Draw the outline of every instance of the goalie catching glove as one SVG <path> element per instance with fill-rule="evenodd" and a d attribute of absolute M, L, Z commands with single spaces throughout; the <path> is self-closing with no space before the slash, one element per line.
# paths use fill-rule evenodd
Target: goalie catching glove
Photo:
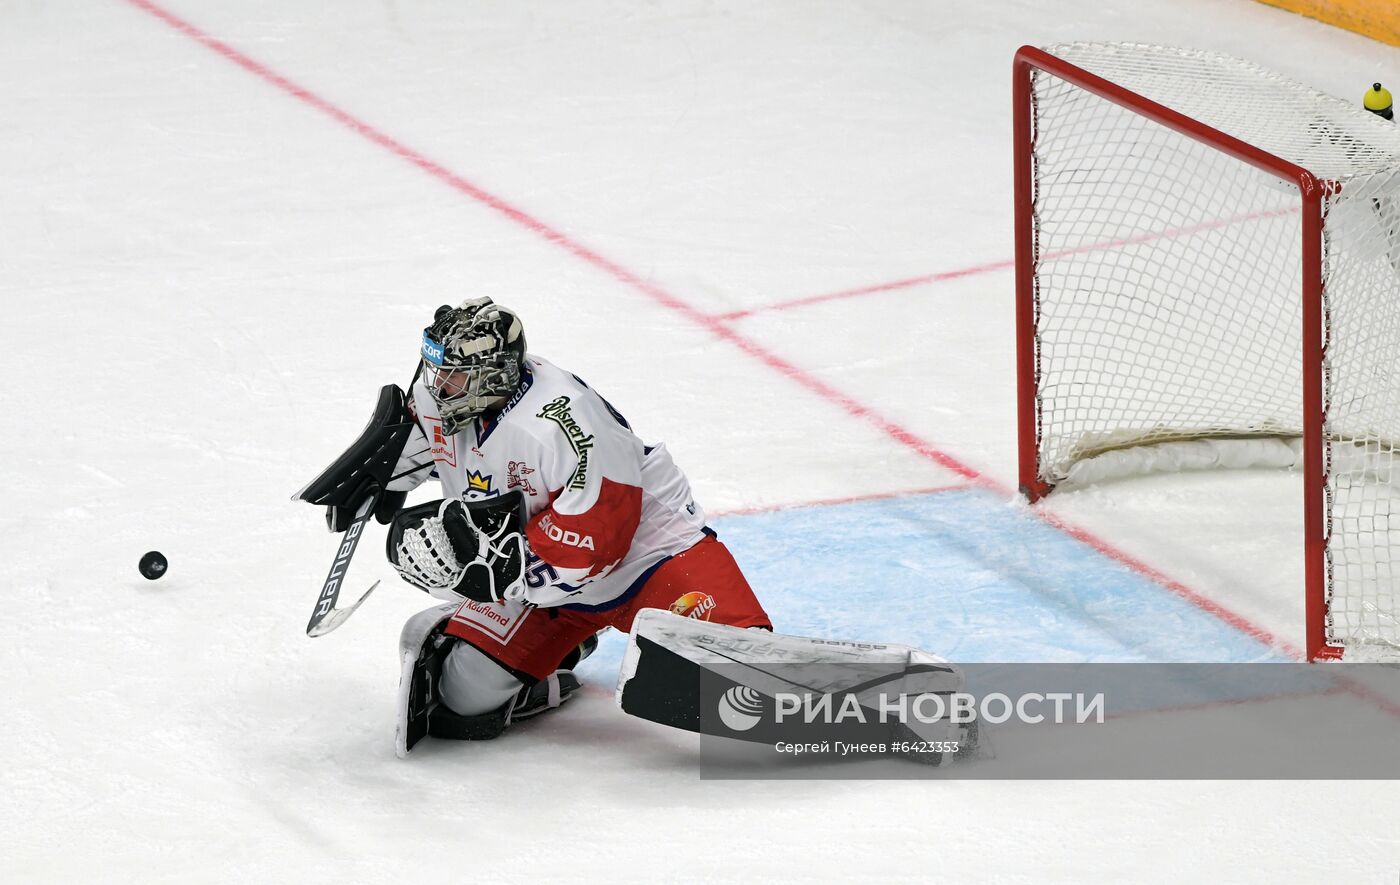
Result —
<path fill-rule="evenodd" d="M 482 501 L 438 500 L 408 508 L 394 516 L 387 539 L 387 557 L 404 579 L 435 597 L 455 602 L 465 598 L 480 602 L 497 602 L 524 596 L 523 578 L 527 553 L 523 532 L 525 524 L 524 498 L 518 491 L 507 495 Z"/>

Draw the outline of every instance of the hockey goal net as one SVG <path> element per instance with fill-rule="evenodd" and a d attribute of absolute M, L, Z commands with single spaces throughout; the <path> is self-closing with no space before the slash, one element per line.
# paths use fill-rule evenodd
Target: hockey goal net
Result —
<path fill-rule="evenodd" d="M 1238 59 L 1207 52 L 1136 44 L 1067 44 L 1040 50 L 1025 46 L 1015 60 L 1015 114 L 1020 482 L 1032 501 L 1063 485 L 1151 469 L 1268 464 L 1297 467 L 1304 480 L 1306 652 L 1309 658 L 1387 656 L 1400 648 L 1400 133 L 1396 124 Z"/>

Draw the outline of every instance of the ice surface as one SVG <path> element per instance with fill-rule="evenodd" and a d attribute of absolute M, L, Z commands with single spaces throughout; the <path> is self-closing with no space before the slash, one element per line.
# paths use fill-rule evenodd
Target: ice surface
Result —
<path fill-rule="evenodd" d="M 960 485 L 960 466 L 1007 490 L 1013 483 L 1009 66 L 1015 47 L 1074 39 L 1147 39 L 1231 52 L 1349 99 L 1400 71 L 1398 50 L 1243 0 L 831 4 L 683 2 L 171 2 L 164 8 L 285 79 L 280 87 L 132 2 L 4 3 L 0 47 L 0 365 L 5 381 L 0 567 L 8 610 L 0 625 L 0 866 L 13 881 L 733 880 L 1192 881 L 1395 880 L 1399 799 L 1392 784 L 700 782 L 693 737 L 629 720 L 614 709 L 606 643 L 578 701 L 489 745 L 426 743 L 405 763 L 392 756 L 394 651 L 399 624 L 428 600 L 397 583 L 368 539 L 346 592 L 387 580 L 349 624 L 313 642 L 301 631 L 335 544 L 315 511 L 286 499 L 358 433 L 381 383 L 408 380 L 423 319 L 438 303 L 488 293 L 523 314 L 533 349 L 589 378 L 652 440 L 663 439 L 714 512 Z M 987 491 L 969 491 L 716 519 L 782 624 L 979 656 L 1246 658 L 1267 650 Z M 1045 507 L 1282 638 L 1301 638 L 1300 506 L 1295 475 L 1248 472 L 1133 480 L 1056 496 Z M 705 316 L 983 265 L 1001 268 L 717 324 Z M 547 225 L 580 252 L 469 195 L 413 156 Z M 289 93 L 290 83 L 374 128 L 378 141 Z M 135 569 L 145 549 L 168 554 L 170 574 L 149 583 Z"/>

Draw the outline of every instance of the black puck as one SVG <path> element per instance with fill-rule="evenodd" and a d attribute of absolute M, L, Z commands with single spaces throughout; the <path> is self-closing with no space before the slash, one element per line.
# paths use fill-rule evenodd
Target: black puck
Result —
<path fill-rule="evenodd" d="M 139 562 L 139 571 L 146 578 L 152 580 L 158 579 L 166 573 L 168 565 L 166 557 L 158 551 L 150 551 L 143 555 Z"/>

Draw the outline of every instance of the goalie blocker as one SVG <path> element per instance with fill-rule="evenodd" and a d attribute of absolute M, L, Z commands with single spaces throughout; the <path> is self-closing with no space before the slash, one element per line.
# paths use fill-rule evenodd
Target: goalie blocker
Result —
<path fill-rule="evenodd" d="M 388 524 L 406 499 L 405 480 L 428 465 L 411 466 L 405 473 L 395 474 L 414 425 L 403 390 L 392 384 L 382 386 L 371 419 L 355 442 L 330 465 L 296 494 L 293 499 L 326 506 L 326 520 L 329 531 L 344 533 L 306 628 L 307 635 L 313 637 L 324 635 L 346 621 L 377 586 L 377 581 L 348 608 L 337 608 L 341 586 L 371 513 L 383 524 Z"/>

